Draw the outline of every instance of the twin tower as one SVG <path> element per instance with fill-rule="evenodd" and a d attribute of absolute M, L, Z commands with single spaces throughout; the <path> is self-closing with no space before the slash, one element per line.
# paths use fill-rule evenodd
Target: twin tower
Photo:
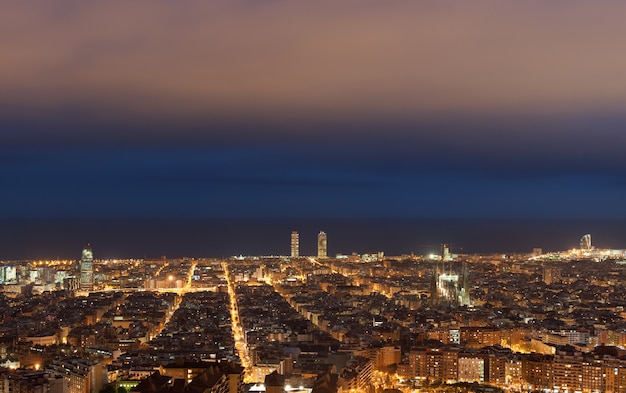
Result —
<path fill-rule="evenodd" d="M 327 258 L 327 237 L 326 232 L 320 231 L 318 235 L 317 250 L 318 250 L 317 255 L 318 259 L 323 259 Z M 291 234 L 291 243 L 290 241 L 291 257 L 293 258 L 297 258 L 300 256 L 299 249 L 299 233 L 296 231 L 292 231 Z"/>

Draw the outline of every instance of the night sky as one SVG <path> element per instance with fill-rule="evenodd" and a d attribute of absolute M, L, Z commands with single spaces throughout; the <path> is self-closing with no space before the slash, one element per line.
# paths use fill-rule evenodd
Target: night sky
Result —
<path fill-rule="evenodd" d="M 162 217 L 177 218 L 297 218 L 301 217 L 458 218 L 626 218 L 626 22 L 626 2 L 620 1 L 320 1 L 166 1 L 14 0 L 0 3 L 0 218 Z"/>

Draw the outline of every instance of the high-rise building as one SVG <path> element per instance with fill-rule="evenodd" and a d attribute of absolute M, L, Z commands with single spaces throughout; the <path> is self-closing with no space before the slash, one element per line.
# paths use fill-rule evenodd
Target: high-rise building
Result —
<path fill-rule="evenodd" d="M 82 255 L 80 269 L 80 286 L 81 290 L 88 290 L 93 289 L 94 282 L 93 267 L 93 255 L 92 250 L 90 244 L 87 244 L 82 251 Z"/>
<path fill-rule="evenodd" d="M 294 258 L 298 258 L 299 256 L 299 233 L 296 231 L 292 231 L 291 234 L 290 248 L 291 252 L 291 257 Z"/>
<path fill-rule="evenodd" d="M 430 289 L 430 296 L 429 298 L 431 306 L 438 306 L 440 302 L 439 293 L 439 285 L 438 287 L 439 275 L 440 275 L 438 263 L 433 264 L 433 269 L 431 278 Z"/>
<path fill-rule="evenodd" d="M 450 248 L 448 244 L 442 244 L 441 247 L 441 258 L 442 262 L 448 262 L 452 260 L 452 256 L 450 252 Z"/>
<path fill-rule="evenodd" d="M 553 272 L 552 268 L 547 266 L 543 266 L 543 270 L 542 274 L 543 282 L 547 285 L 548 285 L 552 284 L 553 280 Z"/>
<path fill-rule="evenodd" d="M 327 258 L 327 236 L 325 232 L 321 231 L 320 231 L 318 235 L 318 258 L 323 259 Z"/>
<path fill-rule="evenodd" d="M 584 251 L 589 251 L 593 249 L 591 242 L 591 235 L 589 234 L 585 234 L 580 240 L 580 249 Z"/>

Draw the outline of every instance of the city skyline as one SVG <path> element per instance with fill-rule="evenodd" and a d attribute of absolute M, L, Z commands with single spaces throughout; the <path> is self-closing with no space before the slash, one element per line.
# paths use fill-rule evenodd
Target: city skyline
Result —
<path fill-rule="evenodd" d="M 58 0 L 34 7 L 28 2 L 0 5 L 0 21 L 12 39 L 0 41 L 0 49 L 10 60 L 0 65 L 0 184 L 0 253 L 6 257 L 71 257 L 78 246 L 92 242 L 109 257 L 260 254 L 283 253 L 281 220 L 291 220 L 289 231 L 314 218 L 333 235 L 332 252 L 420 252 L 421 244 L 457 243 L 477 252 L 526 252 L 535 247 L 566 249 L 583 233 L 596 232 L 606 247 L 624 248 L 620 224 L 602 221 L 626 219 L 622 125 L 626 123 L 620 111 L 626 100 L 619 38 L 626 7 L 618 2 L 595 7 L 579 2 L 456 5 L 347 3 L 285 4 L 159 4 L 139 2 L 134 5 L 82 3 Z M 502 224 L 458 223 L 453 220 L 503 219 Z M 339 218 L 373 220 L 339 225 L 328 220 Z M 544 219 L 582 219 L 565 224 L 541 223 Z M 301 244 L 309 255 L 316 255 L 315 241 Z M 235 225 L 251 226 L 241 237 Z M 267 224 L 243 223 L 248 219 L 268 220 Z M 428 220 L 397 224 L 394 219 Z M 187 233 L 176 226 L 194 226 Z"/>
<path fill-rule="evenodd" d="M 1 304 L 6 312 L 0 323 L 3 330 L 0 381 L 13 392 L 30 386 L 53 393 L 115 393 L 117 385 L 141 393 L 194 392 L 199 385 L 209 393 L 295 392 L 375 393 L 388 389 L 409 393 L 449 390 L 520 392 L 537 391 L 623 392 L 626 378 L 623 281 L 626 271 L 623 254 L 592 261 L 593 248 L 589 242 L 583 242 L 577 253 L 556 255 L 454 255 L 452 245 L 442 245 L 439 258 L 416 256 L 351 255 L 344 258 L 310 258 L 259 257 L 156 259 L 144 262 L 135 259 L 93 260 L 93 286 L 87 290 L 81 286 L 83 268 L 72 261 L 16 261 L 0 266 Z M 83 253 L 91 265 L 91 249 L 86 245 Z"/>
<path fill-rule="evenodd" d="M 75 251 L 87 243 L 94 248 L 99 259 L 193 258 L 241 256 L 318 256 L 320 251 L 319 227 L 332 238 L 330 248 L 326 242 L 326 255 L 331 258 L 337 255 L 372 255 L 381 252 L 385 255 L 439 255 L 440 244 L 452 244 L 450 253 L 474 254 L 525 255 L 540 249 L 545 253 L 556 253 L 566 250 L 579 249 L 615 250 L 626 249 L 626 242 L 622 235 L 626 229 L 626 223 L 619 220 L 547 220 L 383 220 L 204 220 L 122 220 L 116 219 L 100 220 L 82 219 L 78 220 L 3 220 L 4 228 L 0 228 L 0 260 L 43 260 L 58 259 L 75 260 L 81 256 Z M 593 232 L 594 239 L 593 246 L 582 247 L 590 237 Z"/>
<path fill-rule="evenodd" d="M 0 218 L 169 217 L 238 218 L 626 218 L 623 154 L 626 94 L 626 58 L 621 51 L 626 5 L 609 1 L 600 6 L 579 1 L 452 4 L 429 3 L 319 2 L 312 4 L 229 2 L 178 4 L 165 2 L 105 3 L 57 0 L 44 3 L 14 2 L 0 5 L 0 23 L 5 29 L 0 45 L 5 60 L 0 65 L 0 179 L 4 191 L 0 196 Z"/>
<path fill-rule="evenodd" d="M 475 0 L 471 2 L 354 0 L 301 2 L 232 0 L 177 2 L 166 0 L 102 1 L 22 0 L 0 3 L 0 390 L 7 392 L 82 393 L 374 393 L 499 392 L 626 393 L 626 131 L 625 2 Z"/>

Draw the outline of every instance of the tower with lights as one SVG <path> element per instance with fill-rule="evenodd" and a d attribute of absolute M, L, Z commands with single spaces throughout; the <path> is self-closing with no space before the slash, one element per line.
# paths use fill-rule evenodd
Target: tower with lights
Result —
<path fill-rule="evenodd" d="M 82 251 L 82 254 L 80 268 L 80 290 L 89 290 L 93 289 L 94 284 L 93 265 L 93 255 L 92 250 L 90 244 L 87 244 Z"/>
<path fill-rule="evenodd" d="M 323 259 L 327 258 L 327 236 L 325 232 L 321 231 L 320 231 L 318 235 L 318 257 L 319 259 Z"/>
<path fill-rule="evenodd" d="M 290 248 L 291 254 L 291 258 L 298 258 L 299 256 L 299 233 L 296 231 L 292 231 L 291 234 Z"/>
<path fill-rule="evenodd" d="M 580 240 L 580 249 L 587 252 L 592 250 L 593 249 L 591 241 L 591 235 L 589 234 L 585 234 Z"/>
<path fill-rule="evenodd" d="M 469 290 L 469 274 L 466 261 L 463 261 L 461 274 L 454 273 L 452 263 L 454 258 L 450 251 L 450 247 L 446 244 L 442 244 L 441 251 L 441 257 L 434 263 L 430 286 L 430 304 L 432 307 L 445 306 L 471 306 L 471 302 Z"/>

